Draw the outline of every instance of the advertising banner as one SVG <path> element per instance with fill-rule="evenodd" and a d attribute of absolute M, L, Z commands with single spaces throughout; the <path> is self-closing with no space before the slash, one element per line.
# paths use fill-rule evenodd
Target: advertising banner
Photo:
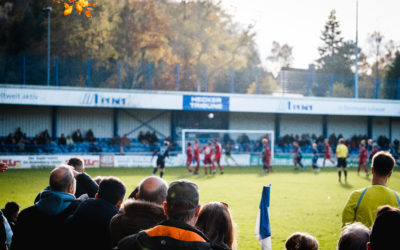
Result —
<path fill-rule="evenodd" d="M 184 95 L 183 98 L 183 110 L 193 110 L 214 111 L 229 111 L 229 97 L 213 96 L 190 95 L 189 95 Z"/>
<path fill-rule="evenodd" d="M 53 168 L 62 163 L 65 163 L 73 156 L 69 155 L 5 155 L 0 157 L 0 161 L 5 163 L 11 168 L 16 168 L 20 169 L 27 168 Z M 85 168 L 95 168 L 99 167 L 99 155 L 85 155 L 80 157 L 84 160 Z"/>

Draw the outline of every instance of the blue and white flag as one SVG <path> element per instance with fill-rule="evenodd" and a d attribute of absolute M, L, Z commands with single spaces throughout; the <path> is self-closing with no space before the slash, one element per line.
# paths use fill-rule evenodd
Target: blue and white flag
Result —
<path fill-rule="evenodd" d="M 272 249 L 271 242 L 271 238 L 270 221 L 269 217 L 270 195 L 270 189 L 271 185 L 267 186 L 264 186 L 257 216 L 256 224 L 255 229 L 255 235 L 258 239 L 262 247 L 262 250 L 270 250 Z"/>

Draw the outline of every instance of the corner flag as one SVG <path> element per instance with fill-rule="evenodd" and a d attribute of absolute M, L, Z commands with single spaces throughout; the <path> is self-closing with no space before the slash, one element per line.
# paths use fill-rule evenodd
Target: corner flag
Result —
<path fill-rule="evenodd" d="M 258 239 L 262 247 L 262 250 L 270 250 L 272 249 L 271 242 L 271 236 L 270 223 L 269 216 L 270 194 L 270 189 L 271 185 L 267 186 L 264 186 L 263 188 L 261 200 L 257 216 L 255 231 L 255 235 Z"/>

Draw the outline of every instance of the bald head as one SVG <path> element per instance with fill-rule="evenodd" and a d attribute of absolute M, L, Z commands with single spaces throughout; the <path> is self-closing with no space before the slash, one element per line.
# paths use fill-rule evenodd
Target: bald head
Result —
<path fill-rule="evenodd" d="M 137 195 L 137 199 L 151 202 L 156 203 L 161 205 L 166 199 L 167 193 L 167 189 L 168 189 L 166 181 L 158 177 L 154 176 L 150 176 L 142 180 L 140 184 L 139 185 L 139 190 Z"/>
<path fill-rule="evenodd" d="M 49 182 L 50 184 L 50 189 L 54 191 L 71 193 L 74 194 L 75 192 L 75 181 L 72 167 L 64 164 L 61 164 L 53 170 L 51 171 L 50 176 Z"/>

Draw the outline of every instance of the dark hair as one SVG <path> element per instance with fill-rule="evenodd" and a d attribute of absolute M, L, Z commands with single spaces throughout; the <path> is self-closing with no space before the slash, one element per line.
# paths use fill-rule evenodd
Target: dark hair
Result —
<path fill-rule="evenodd" d="M 16 213 L 18 213 L 20 208 L 19 204 L 13 201 L 9 202 L 7 202 L 3 211 L 5 216 L 8 217 L 10 217 Z"/>
<path fill-rule="evenodd" d="M 313 236 L 307 233 L 296 232 L 289 236 L 289 237 L 286 241 L 285 245 L 287 250 L 318 250 L 319 246 L 317 239 Z"/>
<path fill-rule="evenodd" d="M 73 167 L 76 171 L 81 172 L 84 166 L 84 162 L 82 158 L 78 157 L 74 157 L 68 160 L 67 164 Z"/>
<path fill-rule="evenodd" d="M 395 160 L 389 152 L 380 151 L 375 154 L 372 159 L 372 167 L 374 171 L 374 175 L 375 174 L 382 177 L 387 176 L 391 173 L 393 169 L 395 164 Z"/>
<path fill-rule="evenodd" d="M 189 146 L 191 146 L 191 143 L 189 142 L 186 144 Z"/>
<path fill-rule="evenodd" d="M 121 200 L 125 197 L 126 190 L 125 186 L 121 180 L 115 177 L 105 177 L 100 183 L 98 193 L 98 198 L 100 198 L 109 202 L 114 205 L 115 205 Z"/>
<path fill-rule="evenodd" d="M 370 244 L 371 250 L 378 250 L 382 249 L 389 250 L 393 249 L 394 250 L 399 248 L 398 237 L 398 230 L 393 230 L 400 225 L 400 209 L 394 208 L 390 206 L 383 206 L 378 208 L 377 216 L 371 230 L 370 239 Z"/>
<path fill-rule="evenodd" d="M 210 202 L 201 207 L 200 211 L 196 226 L 199 230 L 203 232 L 212 242 L 219 243 L 225 243 L 231 249 L 235 240 L 234 227 L 233 221 L 229 210 L 227 206 L 220 202 Z"/>
<path fill-rule="evenodd" d="M 51 190 L 61 192 L 66 192 L 68 191 L 68 187 L 75 182 L 74 175 L 72 171 L 72 167 L 71 166 L 62 164 L 63 165 L 60 165 L 51 172 L 49 181 L 50 187 Z"/>
<path fill-rule="evenodd" d="M 349 224 L 345 226 L 342 230 L 342 232 L 339 240 L 337 249 L 340 250 L 364 250 L 366 249 L 366 245 L 369 240 L 369 236 L 370 230 L 366 226 L 359 222 L 354 222 L 356 223 Z"/>

